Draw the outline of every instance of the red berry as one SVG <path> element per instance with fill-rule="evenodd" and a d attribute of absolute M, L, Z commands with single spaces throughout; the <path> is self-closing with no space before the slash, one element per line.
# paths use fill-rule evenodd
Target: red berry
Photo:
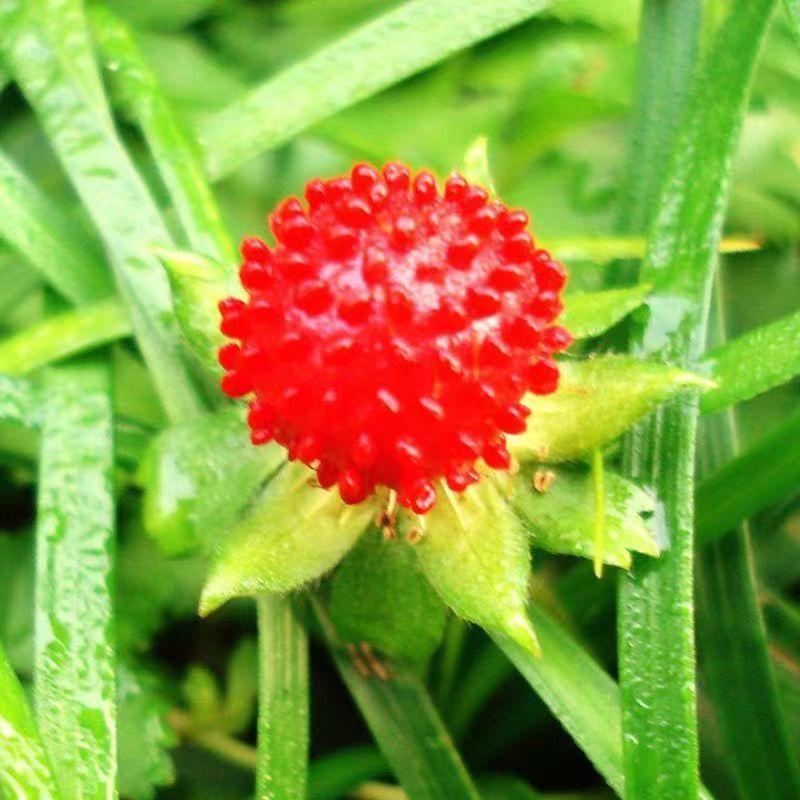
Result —
<path fill-rule="evenodd" d="M 291 456 L 315 468 L 321 487 L 337 485 L 344 502 L 359 503 L 381 485 L 397 490 L 399 502 L 416 513 L 426 513 L 436 501 L 436 482 L 444 478 L 451 489 L 459 492 L 479 479 L 474 463 L 481 457 L 493 469 L 507 469 L 511 461 L 503 435 L 523 432 L 529 411 L 520 401 L 527 390 L 543 395 L 556 389 L 559 370 L 549 354 L 563 350 L 571 341 L 567 332 L 550 324 L 559 312 L 564 270 L 543 250 L 534 250 L 526 214 L 489 201 L 488 193 L 455 174 L 445 182 L 443 196 L 430 172 L 412 175 L 406 166 L 392 162 L 379 171 L 366 163 L 355 166 L 349 177 L 310 181 L 306 188 L 307 210 L 295 197 L 282 202 L 269 218 L 278 244 L 272 251 L 259 239 L 244 240 L 241 277 L 249 302 L 229 298 L 220 304 L 222 333 L 239 341 L 222 349 L 223 390 L 234 398 L 253 393 L 248 419 L 254 444 L 277 440 Z"/>

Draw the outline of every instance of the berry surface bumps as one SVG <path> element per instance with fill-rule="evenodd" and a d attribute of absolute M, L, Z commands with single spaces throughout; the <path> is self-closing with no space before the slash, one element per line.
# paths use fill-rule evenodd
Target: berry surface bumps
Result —
<path fill-rule="evenodd" d="M 504 436 L 524 431 L 529 411 L 521 401 L 526 391 L 544 395 L 557 389 L 558 369 L 551 355 L 568 347 L 572 337 L 553 323 L 560 312 L 565 269 L 545 251 L 535 247 L 525 213 L 507 208 L 455 173 L 440 188 L 434 176 L 424 171 L 414 175 L 401 163 L 390 163 L 380 172 L 367 164 L 356 165 L 349 176 L 307 183 L 304 203 L 295 197 L 284 200 L 269 217 L 275 247 L 253 237 L 243 241 L 240 278 L 250 300 L 227 298 L 220 303 L 222 333 L 234 340 L 220 351 L 223 390 L 231 397 L 251 396 L 248 419 L 254 445 L 276 440 L 289 454 L 314 468 L 322 487 L 337 485 L 343 501 L 357 504 L 381 485 L 396 490 L 401 505 L 423 514 L 435 504 L 439 478 L 457 492 L 478 480 L 477 459 L 498 470 L 511 464 Z"/>

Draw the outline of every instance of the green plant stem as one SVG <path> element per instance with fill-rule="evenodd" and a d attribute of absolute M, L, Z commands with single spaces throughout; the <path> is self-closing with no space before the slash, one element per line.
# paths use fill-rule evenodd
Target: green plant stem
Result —
<path fill-rule="evenodd" d="M 256 793 L 258 800 L 281 800 L 285 798 L 305 796 L 308 772 L 309 724 L 309 690 L 308 637 L 305 627 L 298 618 L 290 597 L 274 595 L 262 595 L 257 598 L 259 641 L 259 682 L 258 759 L 256 777 Z"/>
<path fill-rule="evenodd" d="M 202 128 L 200 134 L 207 170 L 213 179 L 222 178 L 254 157 L 289 140 L 293 136 L 316 122 L 436 63 L 456 52 L 521 22 L 546 8 L 551 0 L 474 0 L 466 5 L 460 0 L 410 0 L 253 89 L 249 94 L 213 115 Z"/>
<path fill-rule="evenodd" d="M 117 769 L 116 719 L 116 661 L 111 590 L 113 580 L 115 507 L 111 480 L 113 467 L 112 420 L 109 374 L 105 365 L 89 362 L 55 369 L 47 374 L 45 383 L 46 403 L 42 441 L 37 516 L 36 586 L 34 693 L 39 726 L 65 796 L 102 800 L 114 795 Z"/>
<path fill-rule="evenodd" d="M 696 797 L 699 792 L 693 610 L 693 465 L 698 403 L 687 396 L 665 406 L 650 423 L 635 430 L 626 453 L 627 466 L 633 476 L 652 483 L 663 505 L 662 518 L 665 552 L 658 562 L 637 561 L 620 583 L 619 650 L 627 799 L 667 800 Z M 664 177 L 664 188 L 653 221 L 640 280 L 654 283 L 649 319 L 634 348 L 639 355 L 658 354 L 685 366 L 698 359 L 702 347 L 713 270 L 724 214 L 731 162 L 746 109 L 750 82 L 763 35 L 775 4 L 774 0 L 743 0 L 732 5 L 728 20 L 717 34 L 702 69 L 697 71 L 673 155 Z M 702 169 L 703 181 L 695 180 Z"/>
<path fill-rule="evenodd" d="M 130 335 L 131 329 L 125 311 L 116 300 L 105 300 L 76 310 L 55 315 L 0 341 L 0 372 L 13 375 L 22 375 L 70 355 L 97 347 Z"/>
<path fill-rule="evenodd" d="M 326 611 L 319 600 L 314 600 L 314 609 L 338 670 L 403 788 L 413 800 L 478 800 L 478 794 L 451 740 L 418 676 L 408 669 L 392 662 L 363 660 L 358 654 L 349 654 L 340 641 Z M 375 662 L 379 667 L 379 672 L 375 672 Z"/>

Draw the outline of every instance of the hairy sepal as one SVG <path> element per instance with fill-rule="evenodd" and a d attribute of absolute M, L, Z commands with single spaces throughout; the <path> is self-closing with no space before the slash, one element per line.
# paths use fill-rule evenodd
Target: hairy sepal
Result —
<path fill-rule="evenodd" d="M 355 506 L 345 506 L 335 493 L 317 487 L 310 469 L 298 464 L 288 464 L 273 478 L 253 505 L 232 530 L 212 560 L 210 576 L 203 591 L 200 604 L 200 615 L 207 615 L 232 598 L 258 595 L 264 593 L 283 594 L 307 585 L 333 568 L 353 546 L 369 524 L 377 510 L 377 501 L 369 500 Z"/>
<path fill-rule="evenodd" d="M 440 503 L 425 516 L 422 537 L 414 547 L 425 575 L 446 604 L 459 616 L 488 630 L 502 632 L 533 654 L 539 654 L 537 638 L 526 612 L 530 563 L 530 555 L 527 536 L 518 517 L 513 513 L 493 481 L 486 479 L 459 495 L 445 490 Z M 398 521 L 398 532 L 407 537 L 414 528 L 420 528 L 421 520 L 409 514 L 403 514 Z"/>
<path fill-rule="evenodd" d="M 562 360 L 560 364 L 561 376 L 558 391 L 548 396 L 527 395 L 524 401 L 531 411 L 526 432 L 509 438 L 509 451 L 521 461 L 532 460 L 549 463 L 579 459 L 615 440 L 641 418 L 669 397 L 686 388 L 708 388 L 712 382 L 698 375 L 658 362 L 641 361 L 628 356 L 606 355 L 579 361 Z"/>

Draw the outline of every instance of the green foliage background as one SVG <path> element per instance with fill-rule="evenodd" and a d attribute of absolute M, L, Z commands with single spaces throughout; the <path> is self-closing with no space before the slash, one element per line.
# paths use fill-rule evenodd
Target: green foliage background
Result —
<path fill-rule="evenodd" d="M 309 798 L 428 799 L 643 798 L 794 798 L 800 796 L 800 417 L 796 376 L 800 370 L 800 15 L 796 1 L 635 0 L 334 0 L 115 0 L 83 6 L 78 0 L 0 0 L 0 724 L 0 796 L 65 800 L 95 797 L 237 800 L 258 797 L 298 799 L 306 780 L 304 733 L 311 691 Z M 577 355 L 628 350 L 709 376 L 718 384 L 704 395 L 683 394 L 605 454 L 615 468 L 656 491 L 655 504 L 615 473 L 606 476 L 622 510 L 612 520 L 624 542 L 616 563 L 624 563 L 643 536 L 640 512 L 653 510 L 664 553 L 657 561 L 635 556 L 630 576 L 611 568 L 598 581 L 587 563 L 536 551 L 531 611 L 544 655 L 537 661 L 506 636 L 464 626 L 421 583 L 417 565 L 401 558 L 373 593 L 358 566 L 386 543 L 364 538 L 345 564 L 352 582 L 334 586 L 330 603 L 235 600 L 205 620 L 196 614 L 209 563 L 198 551 L 219 541 L 280 462 L 277 454 L 248 451 L 239 412 L 219 409 L 219 392 L 187 354 L 179 328 L 211 318 L 207 297 L 171 293 L 161 251 L 190 250 L 221 262 L 203 278 L 223 286 L 235 269 L 234 241 L 266 230 L 265 212 L 312 177 L 346 172 L 356 160 L 400 159 L 446 176 L 480 137 L 486 137 L 494 185 L 504 201 L 530 209 L 535 236 L 570 266 L 569 324 L 582 331 Z M 593 507 L 584 465 L 568 465 L 545 509 L 533 494 L 512 499 L 543 549 L 592 556 L 585 529 Z M 647 371 L 620 358 L 587 407 L 574 398 L 562 433 L 572 444 L 602 417 L 604 447 L 651 406 Z M 375 623 L 357 612 L 382 602 L 397 636 L 369 632 L 377 647 L 396 647 L 390 682 L 364 677 L 341 642 Z M 424 612 L 425 625 L 398 613 L 406 599 Z M 563 458 L 584 459 L 589 444 Z"/>

